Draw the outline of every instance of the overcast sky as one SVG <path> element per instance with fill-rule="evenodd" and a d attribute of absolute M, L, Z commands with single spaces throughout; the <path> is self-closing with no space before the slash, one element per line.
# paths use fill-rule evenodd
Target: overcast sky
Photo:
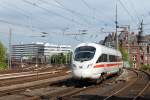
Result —
<path fill-rule="evenodd" d="M 118 22 L 119 26 L 124 25 L 131 25 L 131 31 L 137 31 L 139 24 L 142 19 L 144 20 L 144 30 L 145 34 L 149 34 L 150 18 L 150 0 L 0 0 L 0 40 L 8 47 L 9 30 L 11 27 L 12 31 L 12 43 L 15 44 L 23 43 L 40 42 L 47 42 L 57 44 L 68 44 L 74 46 L 79 43 L 84 42 L 97 42 L 103 39 L 108 33 L 105 32 L 111 32 L 115 30 L 115 13 L 116 1 L 118 6 Z M 81 30 L 87 30 L 85 35 L 67 35 L 70 34 L 77 34 L 82 33 Z M 40 32 L 44 32 L 49 33 L 44 37 L 39 37 L 43 34 Z"/>

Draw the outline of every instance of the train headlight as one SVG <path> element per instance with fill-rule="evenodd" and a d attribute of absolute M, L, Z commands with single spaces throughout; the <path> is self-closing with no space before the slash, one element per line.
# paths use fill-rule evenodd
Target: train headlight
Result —
<path fill-rule="evenodd" d="M 92 66 L 94 64 L 90 64 L 86 67 L 88 68 Z"/>

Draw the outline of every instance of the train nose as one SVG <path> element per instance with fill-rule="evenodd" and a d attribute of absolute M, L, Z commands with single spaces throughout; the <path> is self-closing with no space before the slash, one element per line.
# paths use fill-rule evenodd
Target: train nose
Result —
<path fill-rule="evenodd" d="M 91 73 L 90 70 L 85 70 L 83 71 L 82 72 L 82 78 L 90 78 L 91 77 Z"/>
<path fill-rule="evenodd" d="M 74 70 L 73 72 L 73 76 L 76 78 L 81 78 L 79 79 L 84 78 L 90 78 L 92 73 L 91 74 L 91 70 L 87 69 L 82 70 L 84 69 L 77 69 L 79 70 Z"/>

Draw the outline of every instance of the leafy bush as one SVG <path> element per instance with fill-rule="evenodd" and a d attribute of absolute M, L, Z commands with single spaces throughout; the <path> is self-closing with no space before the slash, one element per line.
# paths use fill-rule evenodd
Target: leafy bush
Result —
<path fill-rule="evenodd" d="M 53 64 L 70 64 L 71 63 L 71 59 L 72 53 L 66 53 L 68 54 L 59 53 L 61 54 L 56 54 L 52 55 L 50 59 L 52 61 L 49 61 Z"/>
<path fill-rule="evenodd" d="M 6 68 L 6 65 L 7 67 L 5 60 L 6 62 L 6 50 L 2 43 L 0 41 L 0 69 L 2 69 Z"/>
<path fill-rule="evenodd" d="M 140 69 L 143 70 L 149 70 L 150 72 L 150 64 L 146 65 L 142 65 Z"/>
<path fill-rule="evenodd" d="M 129 60 L 129 56 L 128 51 L 124 48 L 120 48 L 122 47 L 119 48 L 121 53 L 122 53 L 123 59 L 124 61 L 128 61 Z"/>
<path fill-rule="evenodd" d="M 119 49 L 122 55 L 122 57 L 124 61 L 129 63 L 130 66 L 132 66 L 132 63 L 129 58 L 129 54 L 127 49 L 122 47 L 119 47 Z"/>
<path fill-rule="evenodd" d="M 0 70 L 6 69 L 7 68 L 7 64 L 3 62 L 0 62 Z"/>

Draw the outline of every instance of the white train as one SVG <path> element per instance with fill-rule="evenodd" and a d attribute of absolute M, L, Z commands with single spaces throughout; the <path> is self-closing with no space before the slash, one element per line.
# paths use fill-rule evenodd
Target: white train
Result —
<path fill-rule="evenodd" d="M 106 47 L 102 45 L 94 43 L 81 43 L 83 44 L 79 44 L 75 49 L 73 56 L 72 68 L 72 72 L 73 78 L 80 79 L 89 79 L 96 80 L 97 83 L 101 82 L 107 76 L 111 74 L 118 73 L 120 73 L 122 69 L 123 65 L 122 56 L 120 52 L 114 49 Z"/>

